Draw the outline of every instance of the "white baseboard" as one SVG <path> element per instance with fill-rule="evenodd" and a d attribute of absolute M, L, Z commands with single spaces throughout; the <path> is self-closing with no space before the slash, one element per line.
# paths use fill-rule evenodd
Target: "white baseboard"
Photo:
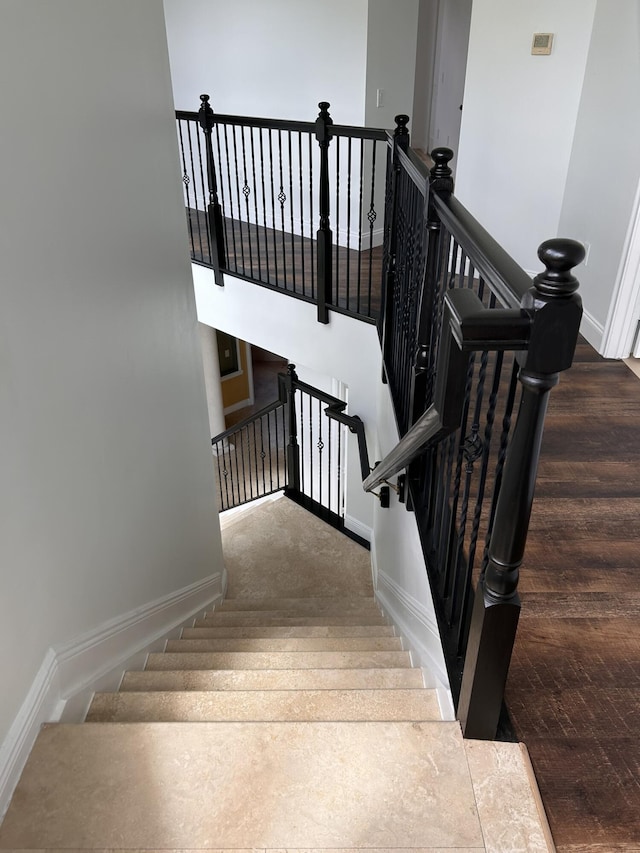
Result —
<path fill-rule="evenodd" d="M 592 346 L 600 353 L 604 335 L 604 326 L 598 321 L 587 311 L 583 309 L 583 315 L 580 330 L 581 333 Z"/>
<path fill-rule="evenodd" d="M 437 623 L 434 615 L 430 610 L 404 590 L 378 566 L 374 565 L 374 585 L 376 598 L 383 611 L 391 620 L 411 651 L 413 663 L 423 669 L 425 687 L 437 689 L 442 716 L 446 720 L 455 719 L 453 706 Z"/>
<path fill-rule="evenodd" d="M 360 521 L 345 513 L 345 527 L 349 530 L 368 542 L 372 542 L 373 533 L 372 529 Z"/>
<path fill-rule="evenodd" d="M 4 814 L 40 728 L 44 722 L 81 722 L 92 694 L 97 689 L 116 689 L 125 669 L 143 665 L 147 654 L 154 649 L 161 649 L 166 639 L 184 625 L 192 624 L 195 617 L 224 598 L 227 581 L 225 570 L 106 622 L 91 631 L 69 642 L 49 649 L 26 697 L 0 749 L 0 819 Z"/>
<path fill-rule="evenodd" d="M 224 408 L 223 413 L 225 416 L 232 413 L 249 406 L 253 405 L 255 401 L 253 397 L 250 397 Z"/>

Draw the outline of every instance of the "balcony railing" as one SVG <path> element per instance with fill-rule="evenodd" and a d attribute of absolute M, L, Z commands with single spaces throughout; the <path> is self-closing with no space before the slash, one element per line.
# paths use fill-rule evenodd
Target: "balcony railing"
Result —
<path fill-rule="evenodd" d="M 430 172 L 409 148 L 408 116 L 398 116 L 394 133 L 332 125 L 325 102 L 315 125 L 213 115 L 204 95 L 200 115 L 178 113 L 184 165 L 186 202 L 195 260 L 212 265 L 219 284 L 226 270 L 315 303 L 323 323 L 335 309 L 378 323 L 385 377 L 393 402 L 401 442 L 370 472 L 365 450 L 360 456 L 365 491 L 378 488 L 383 505 L 391 476 L 407 508 L 414 512 L 433 593 L 457 713 L 467 737 L 494 738 L 499 724 L 504 689 L 519 616 L 518 576 L 527 537 L 546 407 L 559 373 L 571 365 L 583 309 L 571 270 L 585 257 L 582 245 L 572 240 L 551 239 L 538 248 L 544 270 L 532 281 L 455 198 L 450 162 L 454 153 L 444 147 L 431 152 L 435 164 Z M 287 411 L 286 484 L 294 495 L 305 495 L 295 420 Z M 352 279 L 338 259 L 344 248 L 338 221 L 359 231 L 357 261 Z M 317 230 L 302 225 L 303 201 L 292 203 L 303 184 L 310 189 L 308 215 L 317 215 Z M 252 278 L 251 262 L 262 239 L 262 255 L 273 259 Z M 313 287 L 306 292 L 297 288 L 304 268 Z M 382 246 L 374 233 L 384 204 Z M 280 398 L 282 409 L 295 403 L 295 393 Z M 264 185 L 253 180 L 254 169 L 269 176 Z M 227 185 L 225 200 L 221 202 L 217 186 Z M 244 168 L 246 150 L 251 150 L 250 170 Z M 325 481 L 335 483 L 336 471 L 327 471 Z M 257 432 L 264 453 L 264 423 Z M 323 502 L 307 494 L 309 508 Z M 285 250 L 298 239 L 302 251 Z M 310 151 L 305 162 L 294 150 Z M 363 143 L 354 159 L 355 139 Z M 304 267 L 302 255 L 314 263 Z M 234 439 L 242 454 L 243 440 Z M 314 461 L 307 476 L 318 470 Z M 329 211 L 335 197 L 334 219 Z"/>

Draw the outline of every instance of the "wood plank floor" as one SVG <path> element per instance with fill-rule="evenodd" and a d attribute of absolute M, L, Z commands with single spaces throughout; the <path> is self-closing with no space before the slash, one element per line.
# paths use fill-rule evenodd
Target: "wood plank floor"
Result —
<path fill-rule="evenodd" d="M 640 851 L 640 381 L 622 362 L 602 360 L 587 343 L 580 342 L 574 365 L 551 394 L 529 540 L 521 577 L 522 615 L 505 698 L 517 736 L 528 745 L 558 851 L 567 853 L 628 853 Z"/>

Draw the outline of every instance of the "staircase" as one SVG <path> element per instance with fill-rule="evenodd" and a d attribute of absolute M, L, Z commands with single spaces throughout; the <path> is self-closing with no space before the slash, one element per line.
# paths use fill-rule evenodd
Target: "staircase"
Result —
<path fill-rule="evenodd" d="M 256 533 L 244 569 L 267 543 L 260 541 L 260 522 L 267 538 L 273 538 L 273 512 L 288 515 L 306 530 L 305 542 L 289 541 L 289 552 L 312 552 L 320 542 L 349 560 L 333 579 L 314 576 L 313 565 L 280 566 L 281 552 L 271 562 L 263 549 L 262 572 L 275 590 L 318 587 L 324 594 L 293 597 L 231 597 L 168 643 L 164 652 L 149 655 L 144 672 L 126 672 L 118 692 L 95 694 L 83 725 L 50 724 L 42 728 L 0 832 L 1 850 L 193 850 L 197 849 L 342 850 L 362 848 L 423 850 L 553 850 L 535 798 L 535 784 L 520 745 L 462 741 L 458 723 L 441 721 L 436 693 L 424 687 L 423 676 L 370 595 L 344 595 L 339 588 L 355 570 L 364 589 L 371 581 L 361 576 L 367 552 L 283 498 L 275 509 L 261 508 L 247 514 Z M 244 521 L 229 530 L 225 542 L 231 563 L 238 542 L 242 550 Z M 338 594 L 326 595 L 328 581 Z"/>

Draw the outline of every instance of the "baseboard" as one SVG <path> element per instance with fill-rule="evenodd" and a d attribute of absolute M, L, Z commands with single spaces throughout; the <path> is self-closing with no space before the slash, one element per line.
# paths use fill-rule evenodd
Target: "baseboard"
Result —
<path fill-rule="evenodd" d="M 437 689 L 440 706 L 443 719 L 454 719 L 453 706 L 437 623 L 435 616 L 420 602 L 404 590 L 378 566 L 374 564 L 375 596 L 384 613 L 390 618 L 399 633 L 405 640 L 412 654 L 413 663 L 423 668 L 426 687 Z"/>
<path fill-rule="evenodd" d="M 372 541 L 373 535 L 372 529 L 357 519 L 345 513 L 345 520 L 344 518 L 345 528 L 354 533 L 360 538 L 369 543 Z"/>
<path fill-rule="evenodd" d="M 250 397 L 224 408 L 223 413 L 225 416 L 229 414 L 233 413 L 254 404 L 254 398 Z"/>
<path fill-rule="evenodd" d="M 13 792 L 42 724 L 62 720 L 80 722 L 91 694 L 97 689 L 116 689 L 125 669 L 134 665 L 142 666 L 147 653 L 163 644 L 165 639 L 224 597 L 226 590 L 226 569 L 195 583 L 106 622 L 69 642 L 49 649 L 26 697 L 0 749 L 0 820 L 6 811 Z"/>
<path fill-rule="evenodd" d="M 583 309 L 583 315 L 580 330 L 581 333 L 592 346 L 599 352 L 601 351 L 604 335 L 604 326 L 598 321 L 587 311 Z"/>

